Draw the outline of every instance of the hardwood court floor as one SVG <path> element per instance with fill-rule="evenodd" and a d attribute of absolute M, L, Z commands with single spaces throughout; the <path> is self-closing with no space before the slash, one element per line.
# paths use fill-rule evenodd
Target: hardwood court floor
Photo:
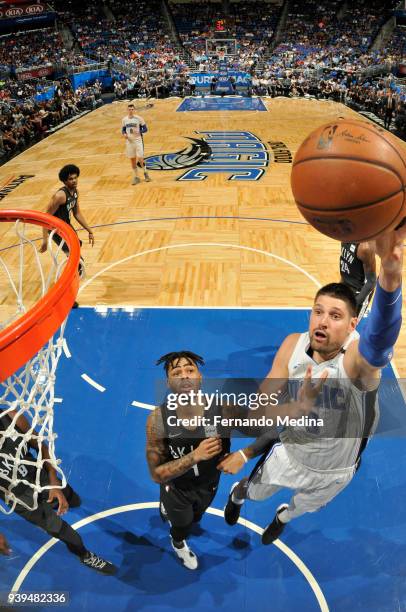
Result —
<path fill-rule="evenodd" d="M 41 142 L 0 168 L 0 185 L 19 175 L 34 175 L 6 196 L 1 203 L 2 208 L 24 208 L 44 210 L 52 193 L 59 187 L 57 173 L 65 163 L 76 163 L 80 168 L 79 190 L 82 210 L 89 224 L 95 227 L 95 247 L 83 245 L 88 277 L 82 285 L 79 301 L 82 305 L 256 307 L 309 307 L 317 285 L 338 279 L 339 243 L 324 237 L 303 221 L 293 201 L 289 180 L 291 167 L 290 163 L 277 163 L 273 154 L 263 177 L 255 182 L 229 181 L 226 173 L 214 173 L 202 182 L 175 181 L 183 171 L 150 171 L 152 182 L 131 186 L 132 177 L 121 134 L 121 117 L 126 114 L 126 102 L 119 102 L 99 108 Z M 146 120 L 149 130 L 145 137 L 145 156 L 181 151 L 189 145 L 188 137 L 197 137 L 195 131 L 251 131 L 272 151 L 268 143 L 283 142 L 293 155 L 307 134 L 321 124 L 339 117 L 357 117 L 357 113 L 335 102 L 280 98 L 266 101 L 268 112 L 235 112 L 231 111 L 176 113 L 180 99 L 155 101 L 153 108 L 136 111 Z M 406 335 L 403 330 L 396 355 L 396 364 L 401 375 L 406 374 Z M 0 227 L 2 248 L 15 243 L 15 239 Z M 12 264 L 17 256 L 15 248 L 6 253 Z M 39 238 L 42 233 L 34 228 L 28 234 Z M 86 241 L 85 231 L 79 234 Z"/>

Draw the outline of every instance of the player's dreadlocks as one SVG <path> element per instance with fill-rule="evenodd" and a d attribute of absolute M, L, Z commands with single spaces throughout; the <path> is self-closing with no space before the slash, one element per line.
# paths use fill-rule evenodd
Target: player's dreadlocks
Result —
<path fill-rule="evenodd" d="M 185 358 L 189 363 L 197 365 L 204 365 L 204 361 L 202 357 L 190 351 L 180 351 L 176 352 L 171 352 L 162 356 L 157 360 L 156 365 L 164 364 L 164 368 L 167 375 L 168 375 L 169 368 L 173 363 L 173 367 L 176 367 L 177 363 L 181 358 Z M 172 362 L 176 361 L 176 363 Z"/>

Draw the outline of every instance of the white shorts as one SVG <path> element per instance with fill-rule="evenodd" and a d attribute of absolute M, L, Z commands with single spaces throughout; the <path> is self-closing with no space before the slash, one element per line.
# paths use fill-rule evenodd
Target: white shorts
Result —
<path fill-rule="evenodd" d="M 140 138 L 136 140 L 126 140 L 126 149 L 127 157 L 130 158 L 143 158 L 144 154 L 144 151 L 143 142 Z"/>
<path fill-rule="evenodd" d="M 311 470 L 291 460 L 287 454 L 286 449 L 282 443 L 274 445 L 267 457 L 250 479 L 247 490 L 247 499 L 261 501 L 271 496 L 282 488 L 288 488 L 294 490 L 295 494 L 290 503 L 289 509 L 290 519 L 307 512 L 313 512 L 325 505 L 350 483 L 354 473 L 352 467 L 346 470 L 334 472 L 319 472 Z"/>

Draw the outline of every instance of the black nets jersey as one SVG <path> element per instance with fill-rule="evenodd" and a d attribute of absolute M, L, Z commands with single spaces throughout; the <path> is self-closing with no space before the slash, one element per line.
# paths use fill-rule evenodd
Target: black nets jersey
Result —
<path fill-rule="evenodd" d="M 229 431 L 220 425 L 214 425 L 214 415 L 222 416 L 222 409 L 218 407 L 213 407 L 203 415 L 207 420 L 205 425 L 200 426 L 193 430 L 187 429 L 181 424 L 172 423 L 178 418 L 175 410 L 168 410 L 166 403 L 160 406 L 165 438 L 165 444 L 173 461 L 188 454 L 197 448 L 203 439 L 219 435 L 222 439 L 222 452 L 211 459 L 202 461 L 195 465 L 184 474 L 172 480 L 171 483 L 179 489 L 188 490 L 192 488 L 201 488 L 218 483 L 221 474 L 217 467 L 223 456 L 230 451 L 230 438 Z"/>
<path fill-rule="evenodd" d="M 66 201 L 63 205 L 62 203 L 55 212 L 54 215 L 69 224 L 70 224 L 70 219 L 71 211 L 75 211 L 77 204 L 78 198 L 78 194 L 76 189 L 73 194 L 66 188 L 68 187 L 63 187 L 58 191 L 63 191 L 66 195 Z"/>
<path fill-rule="evenodd" d="M 36 466 L 36 460 L 29 450 L 27 445 L 23 440 L 23 434 L 16 430 L 13 434 L 5 436 L 6 431 L 11 422 L 10 418 L 6 415 L 0 416 L 0 486 L 8 490 L 12 490 L 18 498 L 18 492 L 27 488 L 27 485 L 21 483 L 16 486 L 12 486 L 10 482 L 14 475 L 17 481 L 25 480 L 29 483 L 34 484 L 36 480 L 37 469 Z M 19 455 L 19 462 L 15 461 Z M 15 466 L 18 469 L 14 470 Z"/>
<path fill-rule="evenodd" d="M 357 256 L 358 244 L 352 243 L 341 243 L 340 266 L 341 281 L 351 288 L 356 293 L 360 292 L 365 282 L 365 275 L 363 263 Z"/>

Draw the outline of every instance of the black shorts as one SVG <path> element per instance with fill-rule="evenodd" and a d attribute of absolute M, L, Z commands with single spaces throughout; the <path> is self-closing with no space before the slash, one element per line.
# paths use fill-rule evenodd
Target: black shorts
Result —
<path fill-rule="evenodd" d="M 181 490 L 169 483 L 160 486 L 160 512 L 163 519 L 169 521 L 172 526 L 178 527 L 182 527 L 190 525 L 194 522 L 199 522 L 204 513 L 210 505 L 216 494 L 218 486 L 218 481 L 201 487 L 185 490 Z"/>
<path fill-rule="evenodd" d="M 16 505 L 14 512 L 26 520 L 50 534 L 55 535 L 59 533 L 63 523 L 62 518 L 56 513 L 51 504 L 47 502 L 49 491 L 45 491 L 38 494 L 38 507 L 34 510 L 29 510 L 20 504 Z M 24 494 L 19 494 L 18 496 L 22 501 L 26 501 L 27 505 L 32 505 L 32 494 L 27 491 L 27 501 Z"/>
<path fill-rule="evenodd" d="M 57 535 L 62 527 L 63 523 L 62 517 L 58 516 L 52 504 L 48 503 L 49 489 L 38 493 L 38 506 L 35 510 L 31 510 L 20 504 L 16 504 L 14 512 L 29 522 L 44 530 L 49 534 L 53 536 Z M 15 492 L 16 497 L 29 506 L 33 506 L 33 497 L 31 487 L 20 485 Z M 70 500 L 77 495 L 68 483 L 67 486 L 62 490 L 69 504 Z M 4 503 L 4 494 L 0 490 L 0 498 Z"/>
<path fill-rule="evenodd" d="M 60 235 L 55 232 L 52 239 L 58 246 L 62 241 L 63 240 Z M 62 251 L 66 254 L 69 254 L 69 248 L 66 242 L 65 241 L 62 247 Z M 82 246 L 82 242 L 79 238 L 80 247 Z M 72 229 L 75 229 L 72 227 L 71 225 Z"/>

